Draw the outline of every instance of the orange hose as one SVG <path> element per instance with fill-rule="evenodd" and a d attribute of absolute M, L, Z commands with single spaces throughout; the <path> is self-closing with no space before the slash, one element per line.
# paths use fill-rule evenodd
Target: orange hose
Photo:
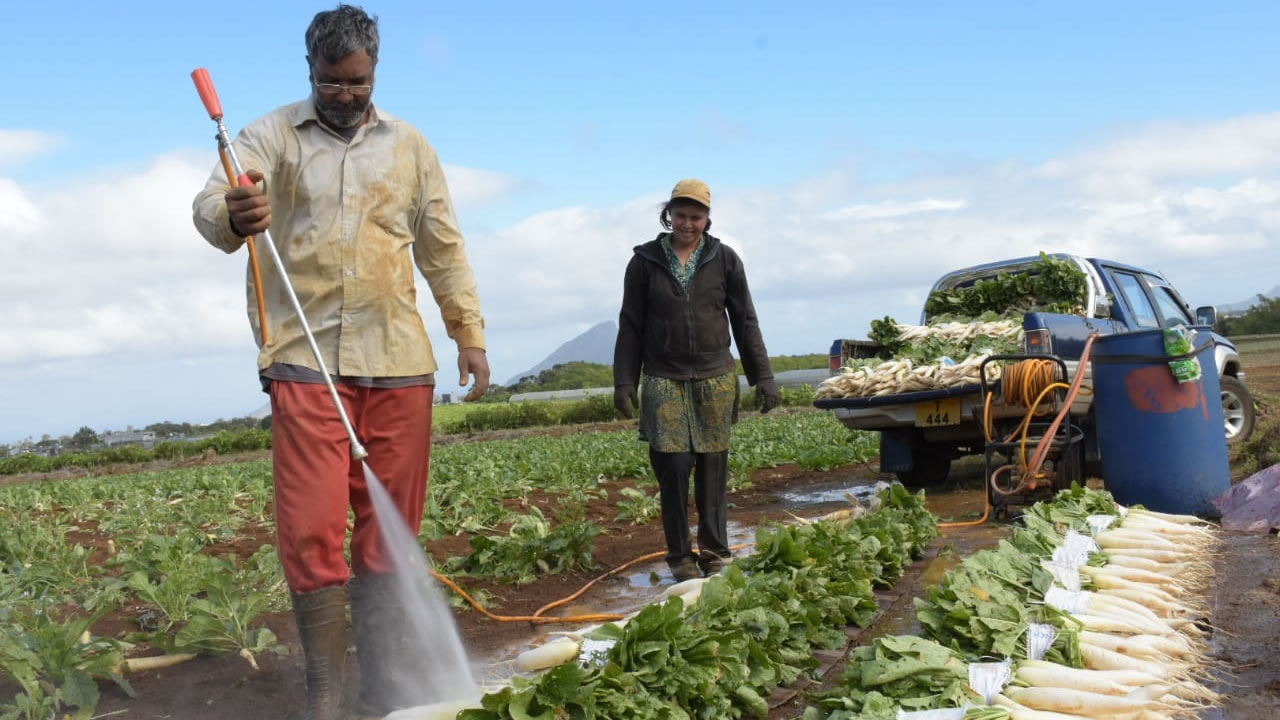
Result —
<path fill-rule="evenodd" d="M 430 574 L 436 579 L 464 598 L 472 607 L 490 619 L 501 622 L 527 622 L 535 624 L 541 624 L 603 622 L 609 622 L 622 619 L 624 615 L 614 614 L 588 614 L 564 617 L 520 616 L 501 616 L 490 612 L 473 599 L 468 593 L 451 580 L 433 570 L 429 570 Z"/>
<path fill-rule="evenodd" d="M 253 236 L 247 236 L 246 240 L 255 292 L 262 342 L 265 347 L 269 342 L 269 331 L 267 323 L 266 311 L 258 260 Z M 236 177 L 228 155 L 225 148 L 219 147 L 220 159 L 229 182 L 232 187 L 236 187 Z"/>
<path fill-rule="evenodd" d="M 576 592 L 570 595 L 543 606 L 534 613 L 534 617 L 539 617 L 545 612 L 577 599 L 584 594 L 599 581 L 618 573 L 641 562 L 656 559 L 666 555 L 666 551 L 656 551 L 635 558 L 591 580 Z M 740 544 L 729 547 L 733 552 L 750 546 L 750 544 Z"/>
<path fill-rule="evenodd" d="M 591 580 L 573 594 L 543 606 L 534 613 L 534 617 L 541 617 L 543 613 L 579 598 L 598 582 L 619 572 L 643 561 L 655 559 L 665 556 L 665 551 L 658 551 L 643 555 L 625 563 Z"/>
<path fill-rule="evenodd" d="M 591 580 L 577 591 L 570 595 L 543 606 L 530 616 L 501 616 L 488 611 L 451 579 L 432 570 L 428 570 L 432 576 L 464 599 L 475 609 L 490 619 L 500 622 L 528 622 L 536 624 L 607 622 L 619 620 L 626 616 L 616 614 L 602 613 L 557 617 L 544 617 L 543 613 L 572 601 L 580 597 L 598 582 L 638 563 L 665 556 L 665 551 L 658 551 L 637 557 Z M 737 544 L 728 549 L 736 551 L 750 546 L 750 544 Z"/>
<path fill-rule="evenodd" d="M 1028 404 L 1028 411 L 1020 425 L 1005 441 L 1021 434 L 1021 460 L 1024 473 L 1018 487 L 1010 491 L 1000 490 L 996 484 L 996 478 L 1015 469 L 1011 464 L 996 469 L 988 480 L 991 490 L 1003 496 L 1018 494 L 1026 487 L 1028 477 L 1034 482 L 1038 477 L 1051 445 L 1050 440 L 1070 410 L 1075 398 L 1080 394 L 1093 343 L 1099 334 L 1095 332 L 1089 335 L 1082 350 L 1075 375 L 1070 385 L 1052 381 L 1052 361 L 1023 361 L 1005 369 L 1006 387 L 1016 390 L 1005 397 L 1006 401 L 1020 404 L 1031 397 L 1037 387 L 1042 387 L 1034 401 Z M 1054 389 L 1068 389 L 1062 406 L 1047 430 L 1038 442 L 1030 462 L 1025 458 L 1030 423 L 1046 395 Z M 991 513 L 990 494 L 984 491 L 984 513 L 977 521 L 938 524 L 939 529 L 976 526 L 985 523 Z M 984 403 L 983 424 L 984 434 L 988 442 L 992 442 L 991 409 L 993 394 L 989 391 Z M 1024 365 L 1029 362 L 1037 365 Z"/>
<path fill-rule="evenodd" d="M 1025 473 L 1028 467 L 1026 452 L 1026 448 L 1028 440 L 1030 422 L 1032 414 L 1029 412 L 1021 426 L 1021 437 L 1020 450 L 1022 467 Z M 1052 383 L 1041 391 L 1032 407 L 1038 407 L 1040 403 L 1046 395 L 1056 389 L 1071 389 L 1066 383 Z M 1058 424 L 1055 422 L 1051 430 L 1043 437 L 1037 446 L 1037 450 L 1044 444 L 1044 437 L 1049 437 Z"/>
<path fill-rule="evenodd" d="M 1095 332 L 1089 335 L 1080 356 L 1075 376 L 1064 400 L 1063 406 L 1040 441 L 1032 460 L 1029 470 L 1032 475 L 1038 473 L 1048 453 L 1047 439 L 1052 437 L 1064 418 L 1069 412 L 1072 404 L 1080 391 L 1091 352 L 1092 345 L 1099 334 Z"/>

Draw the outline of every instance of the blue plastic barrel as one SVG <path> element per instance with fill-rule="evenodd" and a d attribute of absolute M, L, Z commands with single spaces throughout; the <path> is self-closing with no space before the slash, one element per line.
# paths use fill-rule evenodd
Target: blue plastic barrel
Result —
<path fill-rule="evenodd" d="M 1155 511 L 1216 517 L 1221 513 L 1210 502 L 1230 487 L 1230 473 L 1220 395 L 1220 381 L 1215 362 L 1214 344 L 1208 333 L 1201 333 L 1193 342 L 1201 367 L 1201 379 L 1179 384 L 1168 365 L 1161 329 L 1100 337 L 1094 343 L 1091 356 L 1095 414 L 1103 477 L 1107 490 L 1123 505 L 1140 504 Z"/>

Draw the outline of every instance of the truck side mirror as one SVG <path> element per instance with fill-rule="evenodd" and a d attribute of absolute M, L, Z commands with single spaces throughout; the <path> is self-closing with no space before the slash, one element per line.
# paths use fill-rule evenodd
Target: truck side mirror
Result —
<path fill-rule="evenodd" d="M 1215 306 L 1202 306 L 1195 309 L 1196 324 L 1206 326 L 1214 326 L 1217 322 L 1217 314 Z"/>

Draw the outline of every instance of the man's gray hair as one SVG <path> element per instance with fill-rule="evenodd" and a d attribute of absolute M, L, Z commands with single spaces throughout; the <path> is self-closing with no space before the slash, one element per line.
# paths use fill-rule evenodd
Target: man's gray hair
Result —
<path fill-rule="evenodd" d="M 340 3 L 336 9 L 317 13 L 307 30 L 305 36 L 308 58 L 312 62 L 321 57 L 328 63 L 335 63 L 352 54 L 362 50 L 366 51 L 371 61 L 376 64 L 378 56 L 379 38 L 376 16 L 371 17 L 360 7 Z"/>

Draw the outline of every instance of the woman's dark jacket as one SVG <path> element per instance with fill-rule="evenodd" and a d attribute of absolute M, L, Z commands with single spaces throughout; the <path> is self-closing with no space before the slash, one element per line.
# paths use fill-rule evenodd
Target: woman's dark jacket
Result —
<path fill-rule="evenodd" d="M 613 362 L 615 386 L 637 386 L 641 370 L 650 375 L 677 380 L 705 379 L 733 371 L 735 362 L 730 352 L 730 328 L 740 353 L 745 374 L 750 386 L 773 377 L 741 259 L 733 250 L 711 235 L 704 235 L 702 254 L 686 291 L 673 274 L 659 238 L 636 247 L 625 272 L 623 299 Z"/>

